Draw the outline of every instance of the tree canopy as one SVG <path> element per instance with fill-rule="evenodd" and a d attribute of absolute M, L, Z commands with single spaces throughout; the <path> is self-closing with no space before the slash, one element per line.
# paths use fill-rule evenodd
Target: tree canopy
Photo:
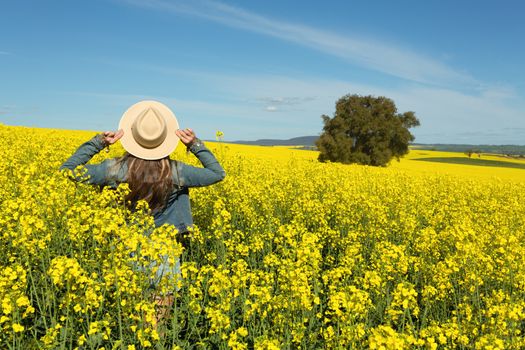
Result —
<path fill-rule="evenodd" d="M 316 143 L 320 152 L 319 160 L 346 163 L 355 163 L 379 166 L 386 166 L 393 157 L 397 158 L 408 153 L 408 144 L 416 138 L 407 130 L 421 124 L 412 111 L 398 113 L 394 102 L 390 99 L 385 97 L 363 96 L 354 94 L 344 96 L 336 102 L 336 109 L 333 119 L 326 115 L 322 116 L 324 124 L 323 131 Z"/>

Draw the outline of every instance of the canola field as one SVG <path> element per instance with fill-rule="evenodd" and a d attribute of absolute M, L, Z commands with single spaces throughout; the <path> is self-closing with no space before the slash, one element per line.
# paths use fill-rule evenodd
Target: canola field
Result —
<path fill-rule="evenodd" d="M 190 248 L 185 250 L 175 239 L 176 232 L 167 226 L 153 230 L 153 222 L 144 207 L 133 213 L 124 207 L 125 184 L 116 189 L 100 188 L 72 181 L 57 168 L 95 133 L 0 126 L 0 338 L 0 349 L 460 349 L 524 349 L 525 341 L 525 170 L 427 162 L 414 159 L 433 156 L 431 151 L 413 151 L 408 157 L 385 168 L 317 163 L 315 152 L 275 147 L 244 146 L 207 142 L 227 171 L 226 180 L 214 186 L 190 190 L 195 226 Z M 164 278 L 156 290 L 150 283 L 159 255 L 168 255 L 173 265 L 180 256 L 182 275 L 176 279 Z M 154 296 L 176 290 L 168 319 L 157 324 Z M 93 162 L 124 154 L 119 144 L 93 158 Z M 180 147 L 171 157 L 194 164 L 196 159 Z"/>

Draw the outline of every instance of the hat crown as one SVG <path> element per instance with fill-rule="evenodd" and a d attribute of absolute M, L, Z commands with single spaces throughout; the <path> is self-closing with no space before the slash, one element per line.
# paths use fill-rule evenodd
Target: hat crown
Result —
<path fill-rule="evenodd" d="M 167 135 L 167 129 L 165 121 L 161 114 L 152 106 L 150 106 L 137 116 L 131 128 L 133 137 L 138 144 L 146 148 L 154 148 L 163 143 Z"/>
<path fill-rule="evenodd" d="M 175 132 L 179 128 L 177 119 L 171 110 L 165 105 L 157 101 L 151 100 L 146 100 L 137 102 L 128 108 L 123 114 L 119 123 L 119 129 L 123 130 L 124 134 L 120 140 L 123 147 L 127 152 L 139 158 L 150 160 L 155 160 L 163 158 L 170 155 L 175 149 L 179 143 L 179 139 Z"/>

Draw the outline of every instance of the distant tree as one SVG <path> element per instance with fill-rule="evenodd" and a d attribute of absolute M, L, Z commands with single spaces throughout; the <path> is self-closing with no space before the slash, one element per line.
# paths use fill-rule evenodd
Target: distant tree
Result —
<path fill-rule="evenodd" d="M 467 149 L 466 151 L 465 149 L 465 154 L 470 158 L 471 158 L 473 153 L 474 153 L 476 152 L 472 149 Z"/>
<path fill-rule="evenodd" d="M 384 97 L 363 96 L 355 95 L 345 95 L 337 101 L 335 113 L 333 119 L 326 115 L 322 116 L 324 124 L 323 131 L 316 143 L 319 151 L 319 160 L 346 163 L 355 163 L 378 166 L 386 166 L 393 157 L 397 158 L 408 153 L 409 143 L 415 139 L 408 129 L 421 124 L 413 112 L 409 111 L 402 114 L 397 113 L 397 108 L 391 99 Z"/>

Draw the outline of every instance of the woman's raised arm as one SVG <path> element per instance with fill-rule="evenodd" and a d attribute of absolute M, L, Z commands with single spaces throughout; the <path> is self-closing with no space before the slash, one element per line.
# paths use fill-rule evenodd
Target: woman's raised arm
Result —
<path fill-rule="evenodd" d="M 226 174 L 223 168 L 213 154 L 195 135 L 192 129 L 186 129 L 182 130 L 177 130 L 176 133 L 182 143 L 186 145 L 191 152 L 196 156 L 204 167 L 202 168 L 191 166 L 177 161 L 177 175 L 180 176 L 179 183 L 180 186 L 189 187 L 197 187 L 211 185 L 224 179 Z"/>

